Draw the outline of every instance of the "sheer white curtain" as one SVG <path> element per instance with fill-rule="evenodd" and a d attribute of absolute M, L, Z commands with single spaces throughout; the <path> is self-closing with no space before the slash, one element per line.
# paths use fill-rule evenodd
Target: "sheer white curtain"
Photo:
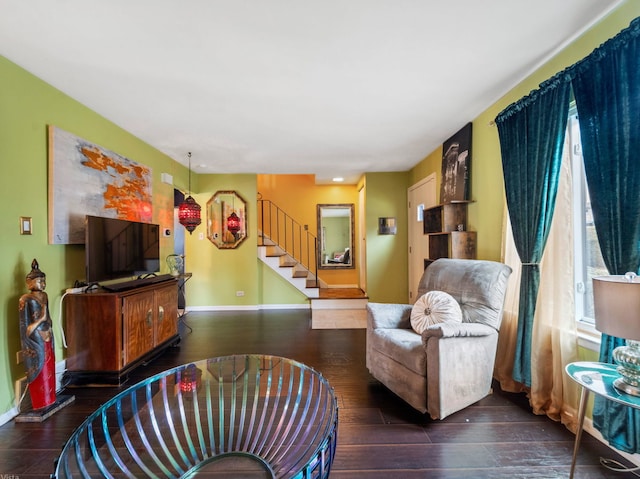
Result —
<path fill-rule="evenodd" d="M 505 312 L 500 332 L 495 372 L 495 376 L 504 390 L 514 392 L 527 391 L 534 413 L 547 415 L 554 420 L 559 420 L 573 430 L 575 426 L 576 406 L 578 402 L 578 388 L 565 376 L 564 369 L 567 363 L 577 360 L 578 352 L 574 302 L 574 257 L 572 211 L 571 166 L 567 141 L 564 155 L 556 205 L 550 233 L 540 267 L 541 271 L 540 286 L 534 321 L 532 344 L 532 385 L 529 389 L 511 378 L 515 348 L 521 263 L 514 245 L 507 213 L 504 214 L 503 261 L 513 269 L 505 303 Z"/>

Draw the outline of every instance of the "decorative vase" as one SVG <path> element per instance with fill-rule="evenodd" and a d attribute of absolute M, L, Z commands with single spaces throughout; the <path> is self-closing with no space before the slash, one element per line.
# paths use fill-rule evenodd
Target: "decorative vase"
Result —
<path fill-rule="evenodd" d="M 176 254 L 171 254 L 167 256 L 166 261 L 169 268 L 169 271 L 172 276 L 178 276 L 183 273 L 184 260 L 184 256 Z"/>
<path fill-rule="evenodd" d="M 614 349 L 612 355 L 615 362 L 618 366 L 617 370 L 622 377 L 623 382 L 631 386 L 622 390 L 635 396 L 640 396 L 640 341 L 636 341 L 627 339 L 625 346 L 620 346 Z M 633 393 L 628 391 L 633 389 Z"/>

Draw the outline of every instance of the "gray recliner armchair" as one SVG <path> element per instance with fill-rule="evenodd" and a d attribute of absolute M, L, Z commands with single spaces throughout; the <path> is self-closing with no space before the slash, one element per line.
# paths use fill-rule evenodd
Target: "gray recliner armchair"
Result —
<path fill-rule="evenodd" d="M 412 330 L 411 319 L 412 305 L 369 303 L 367 307 L 366 366 L 374 377 L 418 411 L 429 414 L 433 419 L 441 419 L 478 401 L 490 393 L 499 331 L 508 279 L 511 273 L 509 266 L 494 261 L 447 259 L 437 260 L 427 267 L 420 281 L 418 291 L 419 297 L 429 291 L 443 291 L 454 297 L 462 311 L 462 323 L 445 322 L 428 326 L 421 335 Z"/>

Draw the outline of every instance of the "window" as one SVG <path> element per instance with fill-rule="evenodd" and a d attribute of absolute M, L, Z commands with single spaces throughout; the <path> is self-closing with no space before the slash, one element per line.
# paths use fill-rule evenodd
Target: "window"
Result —
<path fill-rule="evenodd" d="M 569 111 L 568 131 L 571 149 L 570 156 L 571 160 L 573 184 L 574 234 L 575 263 L 576 319 L 592 325 L 594 321 L 592 277 L 608 274 L 600 250 L 594 225 L 589 194 L 586 184 L 583 162 L 577 111 L 574 104 Z"/>

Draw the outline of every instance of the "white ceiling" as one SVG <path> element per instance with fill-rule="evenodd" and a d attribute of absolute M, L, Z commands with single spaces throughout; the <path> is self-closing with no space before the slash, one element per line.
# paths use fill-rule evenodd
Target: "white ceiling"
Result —
<path fill-rule="evenodd" d="M 314 173 L 320 183 L 336 175 L 353 182 L 362 172 L 407 171 L 621 1 L 615 0 L 108 0 L 0 0 L 0 54 L 182 163 L 187 164 L 187 151 L 192 151 L 192 169 L 200 173 Z"/>

